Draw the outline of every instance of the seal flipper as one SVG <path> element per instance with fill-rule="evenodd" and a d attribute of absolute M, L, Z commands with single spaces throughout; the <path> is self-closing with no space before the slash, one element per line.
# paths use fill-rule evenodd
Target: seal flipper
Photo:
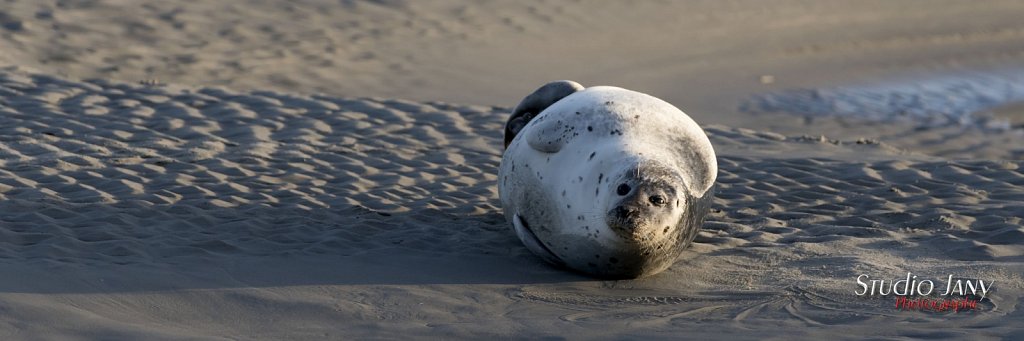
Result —
<path fill-rule="evenodd" d="M 573 93 L 583 90 L 583 86 L 573 81 L 565 80 L 561 80 L 545 84 L 526 97 L 517 105 L 506 123 L 504 130 L 504 145 L 506 149 L 510 143 L 529 122 L 541 112 L 548 107 L 563 98 Z"/>
<path fill-rule="evenodd" d="M 567 126 L 567 123 L 560 120 L 545 120 L 541 119 L 534 123 L 530 130 L 525 132 L 523 137 L 531 148 L 537 151 L 545 153 L 556 153 L 561 150 L 564 145 L 567 144 L 572 137 L 572 133 Z"/>
<path fill-rule="evenodd" d="M 513 217 L 513 226 L 518 237 L 530 251 L 544 259 L 547 262 L 561 266 L 564 266 L 564 262 L 541 242 L 536 236 L 522 217 L 517 213 Z"/>

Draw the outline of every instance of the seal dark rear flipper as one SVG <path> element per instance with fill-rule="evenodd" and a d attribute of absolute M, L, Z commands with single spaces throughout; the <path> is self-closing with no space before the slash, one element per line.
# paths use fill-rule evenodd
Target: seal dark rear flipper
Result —
<path fill-rule="evenodd" d="M 573 81 L 565 80 L 561 80 L 545 84 L 526 97 L 516 106 L 506 124 L 504 131 L 504 145 L 506 148 L 527 123 L 552 104 L 573 93 L 583 90 L 583 86 Z"/>

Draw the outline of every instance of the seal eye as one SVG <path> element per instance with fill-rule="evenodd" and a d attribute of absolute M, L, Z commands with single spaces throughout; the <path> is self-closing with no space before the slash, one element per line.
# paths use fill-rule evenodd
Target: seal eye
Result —
<path fill-rule="evenodd" d="M 616 190 L 618 195 L 623 196 L 629 193 L 631 189 L 631 187 L 624 183 L 618 186 Z"/>
<path fill-rule="evenodd" d="M 649 201 L 656 206 L 663 206 L 667 203 L 664 197 L 660 195 L 655 195 L 650 197 L 649 196 Z"/>

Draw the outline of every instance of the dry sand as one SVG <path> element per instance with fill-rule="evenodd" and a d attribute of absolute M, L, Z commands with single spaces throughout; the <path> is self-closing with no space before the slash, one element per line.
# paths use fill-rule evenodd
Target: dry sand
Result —
<path fill-rule="evenodd" d="M 174 1 L 7 2 L 0 4 L 0 100 L 0 339 L 195 339 L 610 338 L 934 338 L 1024 338 L 1024 137 L 1019 124 L 1024 85 L 1024 4 L 1015 1 L 699 2 L 487 2 L 466 6 L 454 1 Z M 599 281 L 546 266 L 519 243 L 502 218 L 494 181 L 501 154 L 501 128 L 511 105 L 542 82 L 563 78 L 628 87 L 668 99 L 702 123 L 719 156 L 718 194 L 703 232 L 674 267 L 654 277 L 629 281 Z M 948 275 L 994 282 L 994 292 L 966 313 L 894 310 L 892 298 L 855 296 L 857 275 L 894 279 L 909 273 L 942 281 Z"/>

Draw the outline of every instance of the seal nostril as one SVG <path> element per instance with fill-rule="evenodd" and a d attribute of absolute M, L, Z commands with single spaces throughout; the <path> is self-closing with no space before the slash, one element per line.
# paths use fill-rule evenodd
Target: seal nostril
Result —
<path fill-rule="evenodd" d="M 631 187 L 624 183 L 618 186 L 616 190 L 618 195 L 623 196 L 629 193 L 631 189 Z"/>
<path fill-rule="evenodd" d="M 633 217 L 638 213 L 635 209 L 627 208 L 623 206 L 620 206 L 615 209 L 615 214 L 617 218 L 622 219 L 629 219 Z"/>
<path fill-rule="evenodd" d="M 664 197 L 660 195 L 656 195 L 649 197 L 649 201 L 653 204 L 657 206 L 662 206 L 666 204 L 666 201 Z"/>

